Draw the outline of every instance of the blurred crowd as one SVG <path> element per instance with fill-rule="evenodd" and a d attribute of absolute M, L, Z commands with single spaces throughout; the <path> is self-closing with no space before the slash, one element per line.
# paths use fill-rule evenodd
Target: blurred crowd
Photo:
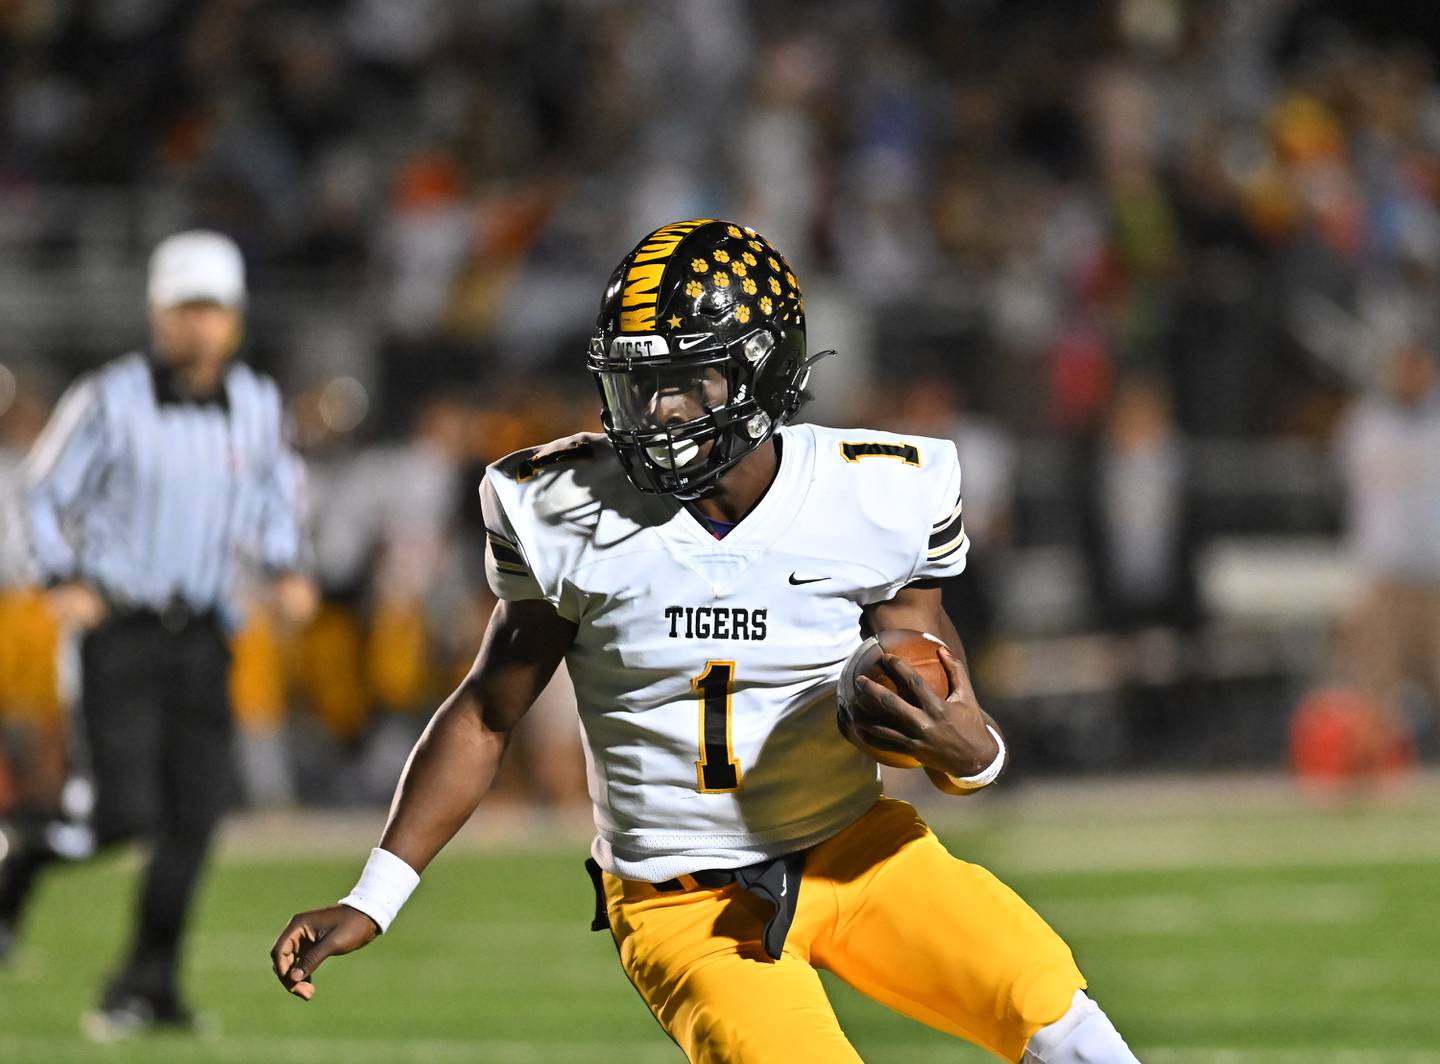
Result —
<path fill-rule="evenodd" d="M 1424 38 L 1376 35 L 1295 0 L 1241 3 L 1116 0 L 1108 4 L 943 2 L 738 4 L 419 0 L 303 0 L 299 2 L 139 0 L 93 5 L 53 0 L 12 0 L 0 9 L 0 77 L 5 85 L 0 158 L 5 266 L 36 266 L 64 253 L 67 240 L 99 239 L 50 188 L 119 188 L 137 192 L 114 237 L 139 251 L 178 223 L 212 225 L 241 239 L 258 286 L 333 285 L 365 293 L 375 316 L 347 354 L 393 408 L 428 384 L 565 361 L 594 312 L 596 281 L 657 218 L 735 214 L 757 225 L 811 279 L 824 276 L 875 315 L 874 336 L 851 345 L 955 370 L 1019 431 L 1076 431 L 1090 427 L 1116 373 L 1138 363 L 1172 385 L 1182 427 L 1206 435 L 1310 428 L 1327 413 L 1322 384 L 1363 380 L 1384 348 L 1434 318 L 1440 245 L 1440 93 Z M 305 347 L 292 336 L 257 336 L 266 356 L 305 382 Z"/>
<path fill-rule="evenodd" d="M 638 236 L 675 217 L 737 217 L 758 228 L 794 262 L 810 297 L 816 346 L 839 346 L 846 366 L 817 376 L 817 417 L 947 435 L 959 442 L 975 564 L 951 600 L 964 634 L 983 645 L 1028 626 L 1004 561 L 1016 548 L 1066 545 L 1081 559 L 1076 610 L 1047 613 L 1065 631 L 1198 633 L 1206 621 L 1196 562 L 1206 538 L 1222 533 L 1350 533 L 1365 587 L 1415 586 L 1421 638 L 1348 639 L 1379 703 L 1411 676 L 1440 684 L 1440 560 L 1404 545 L 1440 541 L 1433 360 L 1440 346 L 1440 32 L 1424 16 L 1294 0 L 1002 4 L 980 0 L 771 3 L 389 0 L 10 0 L 0 4 L 0 182 L 0 488 L 65 379 L 143 338 L 143 302 L 110 299 L 156 238 L 185 224 L 220 228 L 242 242 L 255 287 L 248 354 L 286 384 L 310 472 L 315 564 L 326 604 L 304 632 L 282 632 L 260 611 L 237 645 L 236 703 L 251 735 L 251 783 L 272 796 L 348 801 L 386 793 L 413 734 L 474 653 L 487 611 L 474 487 L 483 463 L 518 447 L 595 425 L 598 409 L 580 358 L 605 276 Z M 43 749 L 64 682 L 32 648 L 56 637 L 13 557 L 0 616 L 0 673 L 14 748 Z M 573 799 L 580 773 L 562 706 L 547 734 L 565 753 L 535 756 L 513 785 Z M 1155 727 L 1154 693 L 1140 690 L 1118 710 L 1130 733 Z M 1215 694 L 1198 682 L 1162 690 L 1188 712 Z M 1141 674 L 1169 644 L 1137 643 Z M 76 285 L 69 301 L 49 300 L 57 276 Z M 1372 596 L 1365 633 L 1386 630 Z M 23 755 L 44 787 L 45 757 Z M 110 316 L 82 330 L 88 305 Z"/>

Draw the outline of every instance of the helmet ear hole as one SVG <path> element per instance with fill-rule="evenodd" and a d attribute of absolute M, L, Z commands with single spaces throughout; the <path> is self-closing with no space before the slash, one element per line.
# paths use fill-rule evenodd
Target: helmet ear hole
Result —
<path fill-rule="evenodd" d="M 767 330 L 758 330 L 743 342 L 741 353 L 746 362 L 753 365 L 758 362 L 773 350 L 776 344 L 775 337 Z"/>

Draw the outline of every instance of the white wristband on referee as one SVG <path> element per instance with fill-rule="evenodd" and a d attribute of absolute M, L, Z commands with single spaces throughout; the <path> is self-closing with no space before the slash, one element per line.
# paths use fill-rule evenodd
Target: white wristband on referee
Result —
<path fill-rule="evenodd" d="M 987 724 L 986 728 L 995 739 L 998 747 L 997 755 L 987 767 L 972 776 L 962 777 L 946 774 L 949 780 L 958 788 L 965 791 L 978 790 L 991 784 L 998 778 L 1005 764 L 1007 752 L 1003 739 L 995 728 Z"/>
<path fill-rule="evenodd" d="M 420 875 L 402 859 L 379 847 L 373 849 L 356 885 L 339 903 L 360 911 L 375 921 L 381 933 L 386 931 L 420 881 Z"/>

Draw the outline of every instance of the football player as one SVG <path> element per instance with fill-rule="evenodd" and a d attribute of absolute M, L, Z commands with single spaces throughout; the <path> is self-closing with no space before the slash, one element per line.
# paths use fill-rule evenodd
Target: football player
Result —
<path fill-rule="evenodd" d="M 840 735 L 836 723 L 836 679 L 867 628 L 931 631 L 959 648 L 936 582 L 963 569 L 966 554 L 956 450 L 950 441 L 792 424 L 808 375 L 804 297 L 788 262 L 752 228 L 694 219 L 653 231 L 619 264 L 606 290 L 587 362 L 602 395 L 604 435 L 578 436 L 497 462 L 482 482 L 489 578 L 500 600 L 471 674 L 435 715 L 402 776 L 388 823 L 353 892 L 335 906 L 296 915 L 275 942 L 271 962 L 284 987 L 309 1000 L 322 961 L 358 949 L 387 928 L 425 868 L 486 794 L 512 730 L 564 658 L 580 705 L 597 832 L 589 863 L 598 901 L 594 927 L 613 934 L 623 968 L 663 1028 L 694 1062 L 856 1062 L 815 971 L 827 968 L 870 997 L 1014 1062 L 1123 1062 L 1135 1059 L 1095 1002 L 1064 941 L 1018 896 L 985 870 L 949 855 L 910 805 L 882 796 L 876 761 Z M 942 701 L 898 658 L 884 660 L 904 697 L 863 679 L 858 739 L 915 757 L 946 791 L 972 792 L 996 778 L 1006 756 L 999 730 L 977 705 L 963 659 L 943 655 L 954 693 Z"/>

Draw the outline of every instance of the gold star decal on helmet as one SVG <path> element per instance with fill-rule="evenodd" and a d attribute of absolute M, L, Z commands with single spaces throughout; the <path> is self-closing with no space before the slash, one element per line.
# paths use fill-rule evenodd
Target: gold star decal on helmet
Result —
<path fill-rule="evenodd" d="M 679 329 L 683 323 L 681 319 L 676 315 L 672 315 L 667 321 L 667 325 L 672 329 Z"/>
<path fill-rule="evenodd" d="M 707 261 L 701 258 L 694 258 L 691 263 L 691 268 L 694 273 L 704 273 L 708 271 L 709 265 Z"/>
<path fill-rule="evenodd" d="M 724 272 L 718 272 L 713 275 L 714 284 L 719 288 L 727 288 L 730 283 L 730 278 L 728 274 Z"/>
<path fill-rule="evenodd" d="M 736 316 L 738 321 L 743 324 L 748 323 L 751 316 L 751 312 L 749 306 L 745 304 L 739 304 L 736 309 Z"/>

